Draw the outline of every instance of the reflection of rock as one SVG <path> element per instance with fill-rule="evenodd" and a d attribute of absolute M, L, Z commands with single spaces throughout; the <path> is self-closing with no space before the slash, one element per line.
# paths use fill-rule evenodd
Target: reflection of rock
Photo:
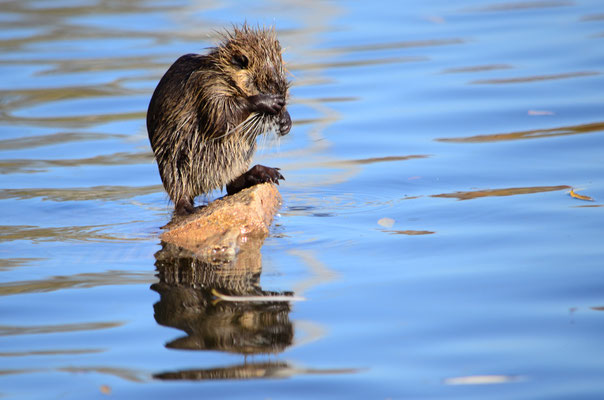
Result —
<path fill-rule="evenodd" d="M 262 378 L 281 377 L 282 373 L 291 369 L 287 363 L 279 362 L 267 362 L 265 363 L 251 363 L 220 368 L 188 370 L 161 373 L 154 375 L 155 378 L 165 380 L 213 380 L 236 379 L 255 379 Z"/>
<path fill-rule="evenodd" d="M 181 248 L 173 244 L 162 242 L 162 249 L 155 254 L 156 262 L 155 264 L 160 282 L 174 287 L 183 288 L 205 289 L 220 288 L 242 292 L 257 285 L 262 268 L 259 248 L 261 242 L 247 243 L 251 245 L 239 253 L 236 260 L 230 261 L 214 260 L 198 257 L 190 251 Z"/>
<path fill-rule="evenodd" d="M 331 369 L 317 369 L 296 367 L 286 362 L 266 362 L 248 363 L 226 367 L 202 369 L 194 369 L 159 373 L 152 376 L 155 378 L 163 380 L 222 380 L 235 379 L 240 380 L 245 379 L 288 378 L 292 376 L 306 374 L 348 374 L 360 372 L 359 370 L 351 368 Z"/>
<path fill-rule="evenodd" d="M 218 263 L 196 257 L 193 253 L 163 242 L 163 248 L 156 255 L 156 265 L 160 282 L 150 287 L 160 294 L 160 301 L 154 305 L 156 321 L 160 324 L 183 330 L 188 335 L 166 344 L 170 348 L 225 351 L 243 354 L 277 353 L 282 351 L 293 342 L 293 328 L 289 318 L 290 305 L 286 302 L 233 302 L 217 301 L 210 291 L 214 289 L 221 293 L 232 296 L 270 296 L 276 293 L 263 291 L 259 285 L 261 262 L 259 247 L 255 249 L 247 248 L 242 250 L 234 261 Z"/>

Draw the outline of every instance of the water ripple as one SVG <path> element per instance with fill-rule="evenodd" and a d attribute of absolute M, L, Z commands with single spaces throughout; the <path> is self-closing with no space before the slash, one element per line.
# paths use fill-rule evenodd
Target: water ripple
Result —
<path fill-rule="evenodd" d="M 553 137 L 580 134 L 600 132 L 604 130 L 604 122 L 559 127 L 557 128 L 520 131 L 516 132 L 479 135 L 457 138 L 439 138 L 435 140 L 442 142 L 463 143 L 472 143 L 495 142 L 511 140 L 529 139 L 533 139 Z"/>
<path fill-rule="evenodd" d="M 125 242 L 147 240 L 146 238 L 129 237 L 117 236 L 106 231 L 106 229 L 119 225 L 104 224 L 102 225 L 76 226 L 54 227 L 43 227 L 23 225 L 0 225 L 0 242 L 6 242 L 20 240 L 29 240 L 34 242 L 73 241 L 100 241 L 104 242 L 109 241 Z M 129 224 L 133 222 L 128 222 L 124 224 Z"/>
<path fill-rule="evenodd" d="M 577 72 L 574 72 L 558 74 L 540 75 L 529 76 L 509 78 L 475 80 L 468 83 L 473 84 L 492 84 L 496 85 L 503 84 L 511 84 L 535 82 L 541 81 L 554 80 L 559 80 L 572 78 L 585 77 L 600 75 L 600 72 L 594 71 L 581 71 Z"/>
<path fill-rule="evenodd" d="M 4 150 L 13 150 L 30 149 L 39 147 L 56 145 L 74 142 L 91 141 L 111 139 L 122 139 L 128 137 L 127 135 L 119 134 L 109 134 L 89 132 L 60 132 L 50 134 L 22 137 L 0 140 L 0 149 Z"/>
<path fill-rule="evenodd" d="M 156 281 L 154 272 L 144 273 L 136 273 L 124 271 L 110 271 L 112 270 L 101 273 L 85 273 L 66 276 L 55 276 L 40 280 L 21 281 L 15 282 L 0 283 L 0 296 L 46 292 L 74 288 L 90 288 L 99 286 L 118 285 L 152 284 Z"/>
<path fill-rule="evenodd" d="M 91 322 L 87 323 L 64 324 L 48 325 L 15 326 L 11 325 L 0 325 L 0 336 L 26 335 L 33 334 L 43 334 L 69 332 L 84 331 L 109 329 L 119 327 L 125 324 L 122 322 Z"/>
<path fill-rule="evenodd" d="M 5 159 L 0 161 L 0 174 L 23 173 L 36 173 L 45 172 L 54 167 L 79 167 L 87 165 L 96 165 L 107 166 L 140 164 L 151 163 L 154 159 L 153 154 L 149 152 L 132 153 L 124 152 L 119 152 L 111 154 L 77 159 L 70 159 L 66 158 L 62 159 Z"/>
<path fill-rule="evenodd" d="M 522 187 L 495 189 L 491 189 L 468 191 L 462 191 L 433 195 L 430 197 L 443 198 L 455 198 L 459 200 L 468 200 L 486 197 L 493 197 L 510 196 L 548 192 L 570 189 L 572 187 L 565 185 L 559 185 L 557 186 Z"/>
<path fill-rule="evenodd" d="M 161 192 L 163 192 L 163 186 L 159 184 L 155 185 L 143 186 L 99 186 L 76 188 L 35 188 L 13 189 L 0 189 L 0 199 L 24 199 L 41 198 L 42 200 L 61 201 L 84 201 L 95 200 L 114 201 Z"/>
<path fill-rule="evenodd" d="M 541 1 L 525 1 L 494 4 L 474 9 L 474 11 L 483 12 L 499 12 L 514 11 L 532 9 L 540 9 L 572 6 L 576 4 L 574 1 L 556 0 L 545 0 Z"/>

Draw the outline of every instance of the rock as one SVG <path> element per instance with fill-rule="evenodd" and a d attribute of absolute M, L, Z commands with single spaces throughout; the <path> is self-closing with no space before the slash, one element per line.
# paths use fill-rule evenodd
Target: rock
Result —
<path fill-rule="evenodd" d="M 242 248 L 253 247 L 259 249 L 262 243 L 269 233 L 269 226 L 281 203 L 281 197 L 275 185 L 268 183 L 252 186 L 233 195 L 216 200 L 206 206 L 199 208 L 192 214 L 185 217 L 177 217 L 164 227 L 165 231 L 159 238 L 164 242 L 169 243 L 190 251 L 197 256 L 203 258 L 232 260 Z"/>

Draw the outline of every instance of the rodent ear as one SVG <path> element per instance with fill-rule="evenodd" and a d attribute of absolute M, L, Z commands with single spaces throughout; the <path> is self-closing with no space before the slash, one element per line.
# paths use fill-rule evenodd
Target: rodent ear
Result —
<path fill-rule="evenodd" d="M 235 66 L 241 69 L 244 69 L 248 67 L 249 61 L 247 57 L 245 55 L 241 54 L 234 54 L 231 59 L 231 63 Z"/>

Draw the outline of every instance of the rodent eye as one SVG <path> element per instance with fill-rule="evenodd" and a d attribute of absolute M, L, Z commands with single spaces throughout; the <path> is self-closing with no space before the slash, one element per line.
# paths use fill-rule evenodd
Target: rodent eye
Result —
<path fill-rule="evenodd" d="M 231 61 L 232 64 L 241 69 L 244 69 L 248 67 L 249 61 L 247 57 L 245 55 L 241 54 L 237 54 L 232 56 Z"/>

